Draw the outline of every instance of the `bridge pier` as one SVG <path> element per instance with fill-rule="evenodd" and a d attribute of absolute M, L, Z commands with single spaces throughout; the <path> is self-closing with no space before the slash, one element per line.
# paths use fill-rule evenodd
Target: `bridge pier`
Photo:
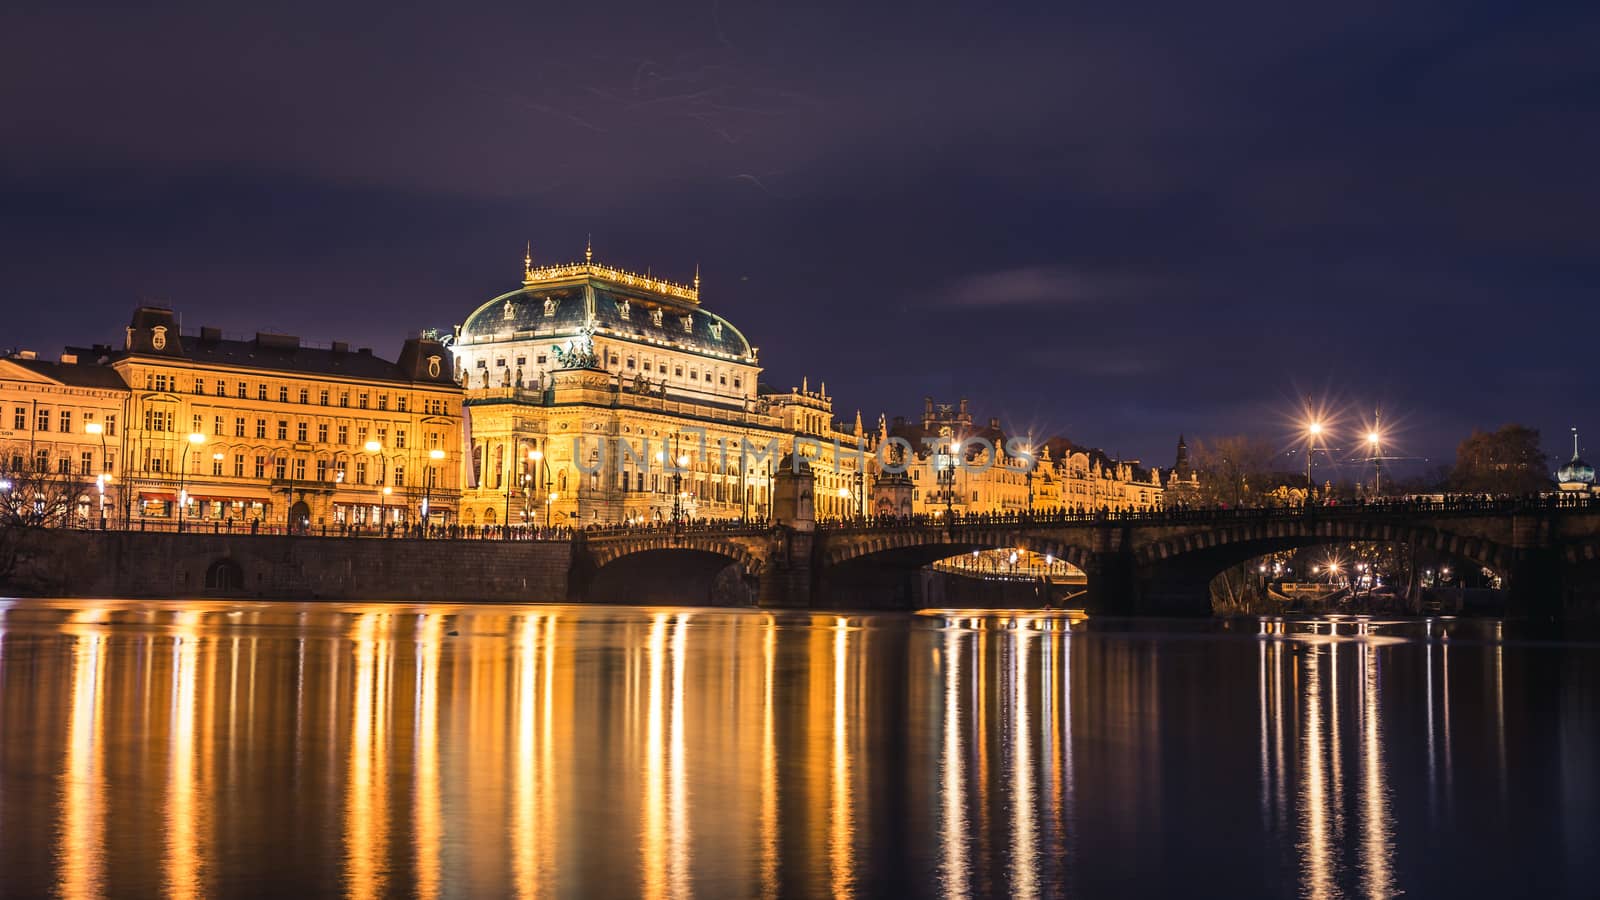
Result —
<path fill-rule="evenodd" d="M 1567 586 L 1564 576 L 1564 567 L 1556 550 L 1543 548 L 1517 550 L 1516 557 L 1505 576 L 1507 613 L 1513 617 L 1544 625 L 1554 624 L 1564 614 L 1564 599 Z"/>
<path fill-rule="evenodd" d="M 761 570 L 758 589 L 759 606 L 771 608 L 806 608 L 813 605 L 815 589 L 814 566 L 814 552 L 815 536 L 813 531 L 801 530 L 785 525 L 779 525 L 774 529 L 772 553 L 767 563 Z"/>

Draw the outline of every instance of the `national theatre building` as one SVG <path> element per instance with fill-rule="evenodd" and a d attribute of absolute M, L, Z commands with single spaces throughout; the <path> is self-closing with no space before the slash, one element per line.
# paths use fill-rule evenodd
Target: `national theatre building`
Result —
<path fill-rule="evenodd" d="M 836 427 L 826 390 L 762 391 L 758 350 L 733 323 L 701 306 L 699 274 L 687 285 L 598 264 L 588 249 L 582 262 L 537 266 L 525 255 L 521 287 L 480 304 L 457 329 L 452 345 L 458 379 L 464 390 L 464 432 L 469 460 L 459 517 L 462 525 L 577 525 L 707 519 L 768 520 L 774 469 L 796 446 L 812 460 L 818 516 L 837 517 L 859 513 L 870 489 L 871 451 L 855 452 L 859 432 Z"/>

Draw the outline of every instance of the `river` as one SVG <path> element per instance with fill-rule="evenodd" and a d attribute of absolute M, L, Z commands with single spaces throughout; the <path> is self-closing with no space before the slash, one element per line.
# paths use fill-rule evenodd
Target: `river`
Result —
<path fill-rule="evenodd" d="M 1594 896 L 1600 831 L 1600 647 L 1504 641 L 1496 622 L 1327 620 L 1284 624 L 1128 625 L 998 613 L 864 615 L 626 607 L 362 605 L 112 601 L 0 602 L 0 896 L 322 896 L 381 897 L 1172 896 L 1289 897 Z"/>

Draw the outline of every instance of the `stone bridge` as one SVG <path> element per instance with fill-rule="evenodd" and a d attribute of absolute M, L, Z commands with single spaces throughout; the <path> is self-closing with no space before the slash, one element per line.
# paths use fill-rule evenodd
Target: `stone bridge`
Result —
<path fill-rule="evenodd" d="M 688 584 L 692 595 L 704 587 L 709 601 L 795 607 L 910 609 L 921 605 L 921 570 L 936 561 L 984 549 L 1017 548 L 1052 555 L 1083 570 L 1088 576 L 1087 606 L 1091 612 L 1118 615 L 1208 615 L 1210 580 L 1222 570 L 1272 552 L 1326 544 L 1373 542 L 1401 544 L 1479 563 L 1504 577 L 1511 609 L 1525 615 L 1554 617 L 1571 605 L 1592 605 L 1600 577 L 1600 503 L 1576 503 L 1564 498 L 1250 510 L 1199 510 L 1078 516 L 983 518 L 944 524 L 936 522 L 853 524 L 794 522 L 774 527 L 600 532 L 587 534 L 575 550 L 572 597 L 642 602 L 665 598 L 667 589 Z"/>

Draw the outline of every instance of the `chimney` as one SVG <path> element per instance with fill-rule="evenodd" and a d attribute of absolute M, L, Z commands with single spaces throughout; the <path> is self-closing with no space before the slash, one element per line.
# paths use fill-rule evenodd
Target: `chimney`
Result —
<path fill-rule="evenodd" d="M 32 350 L 28 350 L 24 349 L 19 351 L 17 354 L 17 358 L 24 360 L 33 360 L 37 358 L 36 352 Z"/>
<path fill-rule="evenodd" d="M 200 329 L 200 338 L 203 343 L 214 343 L 219 342 L 222 338 L 222 334 L 220 328 L 205 326 Z"/>
<path fill-rule="evenodd" d="M 349 346 L 347 342 L 341 341 L 334 341 L 331 348 L 333 353 L 338 354 L 349 353 Z"/>
<path fill-rule="evenodd" d="M 62 364 L 74 365 L 78 363 L 78 356 L 74 353 L 62 353 L 60 359 Z"/>

